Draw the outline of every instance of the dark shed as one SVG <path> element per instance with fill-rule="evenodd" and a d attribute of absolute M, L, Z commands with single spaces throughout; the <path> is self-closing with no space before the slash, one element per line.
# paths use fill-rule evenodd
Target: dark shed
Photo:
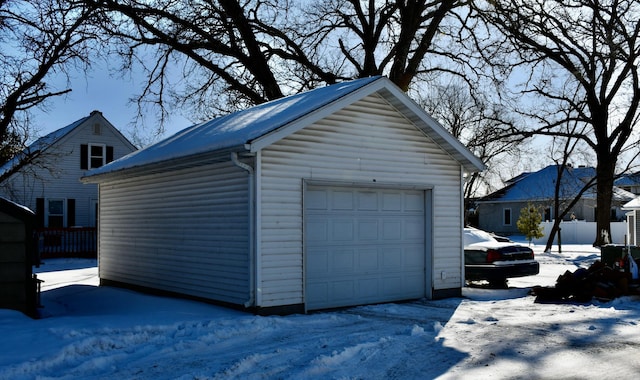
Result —
<path fill-rule="evenodd" d="M 39 281 L 36 276 L 32 274 L 32 266 L 39 263 L 36 245 L 34 241 L 35 214 L 27 208 L 0 197 L 0 308 L 5 308 L 19 310 L 32 317 L 37 317 L 37 309 L 39 302 Z"/>

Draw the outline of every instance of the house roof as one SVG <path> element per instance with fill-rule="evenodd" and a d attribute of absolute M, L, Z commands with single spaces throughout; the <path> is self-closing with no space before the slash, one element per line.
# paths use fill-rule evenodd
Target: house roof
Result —
<path fill-rule="evenodd" d="M 25 157 L 45 150 L 49 147 L 58 142 L 68 135 L 78 127 L 82 125 L 90 119 L 95 117 L 99 117 L 110 126 L 111 126 L 121 139 L 135 149 L 135 146 L 117 129 L 105 118 L 100 111 L 94 110 L 87 116 L 77 120 L 68 125 L 39 138 L 8 161 L 4 165 L 0 166 L 0 176 L 13 170 L 22 163 Z"/>
<path fill-rule="evenodd" d="M 84 181 L 91 181 L 89 178 L 107 174 L 111 174 L 169 161 L 213 152 L 230 151 L 243 151 L 256 152 L 278 140 L 356 101 L 376 92 L 386 99 L 453 157 L 463 165 L 467 171 L 472 172 L 484 169 L 482 162 L 476 157 L 387 78 L 376 76 L 346 82 L 320 88 L 275 100 L 189 127 L 164 140 L 91 171 Z"/>
<path fill-rule="evenodd" d="M 635 172 L 637 173 L 626 174 L 615 180 L 614 185 L 617 186 L 639 186 L 640 184 L 640 172 Z"/>
<path fill-rule="evenodd" d="M 561 165 L 550 165 L 536 172 L 520 175 L 511 180 L 508 185 L 501 189 L 480 199 L 478 203 L 501 202 L 517 202 L 555 199 L 555 186 L 558 176 L 558 171 Z M 577 168 L 566 166 L 561 178 L 560 198 L 566 199 L 575 197 L 580 191 L 591 179 L 595 177 L 595 168 L 591 167 L 577 167 Z M 613 187 L 613 199 L 617 201 L 627 201 L 634 198 L 634 194 L 616 187 Z M 596 190 L 594 185 L 580 196 L 584 199 L 596 199 Z"/>
<path fill-rule="evenodd" d="M 23 158 L 29 155 L 36 153 L 45 149 L 61 139 L 78 126 L 91 117 L 91 115 L 80 119 L 66 126 L 41 137 L 13 157 L 0 167 L 0 177 L 6 173 L 11 171 L 22 162 Z"/>

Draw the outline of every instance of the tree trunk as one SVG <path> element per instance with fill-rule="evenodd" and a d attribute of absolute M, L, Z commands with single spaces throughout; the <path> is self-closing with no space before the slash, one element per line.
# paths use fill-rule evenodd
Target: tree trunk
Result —
<path fill-rule="evenodd" d="M 601 246 L 611 242 L 611 232 L 610 225 L 613 190 L 615 165 L 616 159 L 607 154 L 598 154 L 598 162 L 596 170 L 597 181 L 596 222 L 596 235 L 593 246 Z"/>
<path fill-rule="evenodd" d="M 562 222 L 562 218 L 560 217 L 556 214 L 555 216 L 553 225 L 549 233 L 549 234 L 545 248 L 544 252 L 550 252 L 557 232 L 559 231 L 560 227 L 560 223 Z"/>

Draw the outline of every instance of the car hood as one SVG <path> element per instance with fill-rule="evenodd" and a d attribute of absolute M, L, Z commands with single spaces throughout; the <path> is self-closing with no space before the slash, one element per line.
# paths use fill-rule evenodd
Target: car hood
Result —
<path fill-rule="evenodd" d="M 482 242 L 478 242 L 467 245 L 464 246 L 465 250 L 467 248 L 475 249 L 482 248 L 491 249 L 489 248 L 497 249 L 499 248 L 513 246 L 525 247 L 527 246 L 521 244 L 510 242 L 500 242 L 496 241 L 494 242 L 488 241 L 484 241 Z"/>

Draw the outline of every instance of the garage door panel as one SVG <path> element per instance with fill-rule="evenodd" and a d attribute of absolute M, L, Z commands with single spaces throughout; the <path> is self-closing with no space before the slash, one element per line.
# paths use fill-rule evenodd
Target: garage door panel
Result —
<path fill-rule="evenodd" d="M 403 198 L 402 194 L 392 193 L 384 193 L 382 196 L 382 211 L 401 211 L 403 203 Z"/>
<path fill-rule="evenodd" d="M 420 245 L 413 246 L 403 247 L 403 251 L 402 255 L 403 259 L 403 266 L 407 271 L 413 268 L 424 265 L 424 246 Z"/>
<path fill-rule="evenodd" d="M 382 279 L 382 295 L 387 297 L 394 296 L 399 296 L 404 293 L 402 276 L 398 275 L 396 276 L 389 276 Z"/>
<path fill-rule="evenodd" d="M 404 284 L 403 285 L 405 294 L 413 294 L 412 298 L 419 298 L 424 296 L 424 293 L 416 290 L 424 286 L 424 275 L 417 273 L 413 275 L 407 275 L 403 277 Z"/>
<path fill-rule="evenodd" d="M 422 241 L 424 237 L 424 223 L 422 219 L 405 219 L 403 222 L 402 232 L 404 241 L 411 240 L 417 240 Z"/>
<path fill-rule="evenodd" d="M 402 219 L 396 219 L 388 220 L 382 219 L 382 238 L 385 240 L 396 240 L 400 241 L 403 237 L 403 229 L 402 227 L 403 223 Z"/>
<path fill-rule="evenodd" d="M 323 190 L 307 190 L 305 198 L 305 206 L 307 210 L 328 210 L 329 206 L 328 199 L 328 193 Z"/>
<path fill-rule="evenodd" d="M 378 195 L 376 192 L 366 191 L 359 191 L 355 193 L 357 197 L 357 205 L 358 203 L 357 211 L 376 211 L 378 208 Z"/>
<path fill-rule="evenodd" d="M 354 195 L 352 191 L 342 191 L 338 190 L 330 193 L 330 197 L 332 206 L 331 210 L 353 210 L 355 205 L 354 200 Z"/>
<path fill-rule="evenodd" d="M 329 264 L 329 250 L 325 249 L 314 249 L 308 251 L 307 258 L 307 263 L 306 268 L 308 275 L 313 276 L 317 276 L 330 273 Z"/>
<path fill-rule="evenodd" d="M 331 238 L 334 243 L 347 241 L 348 243 L 354 239 L 354 221 L 350 219 L 340 219 L 338 220 L 331 221 L 331 229 L 332 233 Z"/>
<path fill-rule="evenodd" d="M 387 270 L 402 270 L 403 264 L 402 255 L 403 257 L 403 250 L 399 247 L 381 247 L 380 251 L 382 259 L 382 263 Z"/>
<path fill-rule="evenodd" d="M 356 222 L 358 225 L 358 241 L 374 241 L 378 239 L 378 220 L 374 220 L 368 219 L 370 220 L 357 220 Z M 356 243 L 357 241 L 353 242 Z"/>
<path fill-rule="evenodd" d="M 335 281 L 331 283 L 331 287 L 332 291 L 328 296 L 332 299 L 340 303 L 353 299 L 356 293 L 355 284 L 354 280 L 345 280 L 341 281 Z"/>
<path fill-rule="evenodd" d="M 409 212 L 422 212 L 424 209 L 424 198 L 423 194 L 418 194 L 406 193 L 404 199 L 404 211 Z"/>
<path fill-rule="evenodd" d="M 307 226 L 305 236 L 306 240 L 310 243 L 327 242 L 329 241 L 328 228 L 328 220 L 314 220 L 307 223 Z"/>
<path fill-rule="evenodd" d="M 363 248 L 358 250 L 358 264 L 357 273 L 361 273 L 365 274 L 372 271 L 378 271 L 380 267 L 379 262 L 378 254 L 378 250 L 374 247 L 372 248 Z"/>
<path fill-rule="evenodd" d="M 353 273 L 356 266 L 355 250 L 351 249 L 346 250 L 344 249 L 338 249 L 334 255 L 332 255 L 333 259 L 331 266 L 332 271 L 335 273 Z"/>
<path fill-rule="evenodd" d="M 306 297 L 310 299 L 314 300 L 314 304 L 321 305 L 329 303 L 330 299 L 329 286 L 329 282 L 313 282 L 307 284 L 306 293 Z"/>
<path fill-rule="evenodd" d="M 363 299 L 375 299 L 379 294 L 379 280 L 375 278 L 363 278 L 358 280 L 358 298 Z"/>
<path fill-rule="evenodd" d="M 305 193 L 305 216 L 306 282 L 305 298 L 308 310 L 398 300 L 425 296 L 425 223 L 424 192 L 415 190 L 366 189 L 335 187 L 313 187 Z"/>

